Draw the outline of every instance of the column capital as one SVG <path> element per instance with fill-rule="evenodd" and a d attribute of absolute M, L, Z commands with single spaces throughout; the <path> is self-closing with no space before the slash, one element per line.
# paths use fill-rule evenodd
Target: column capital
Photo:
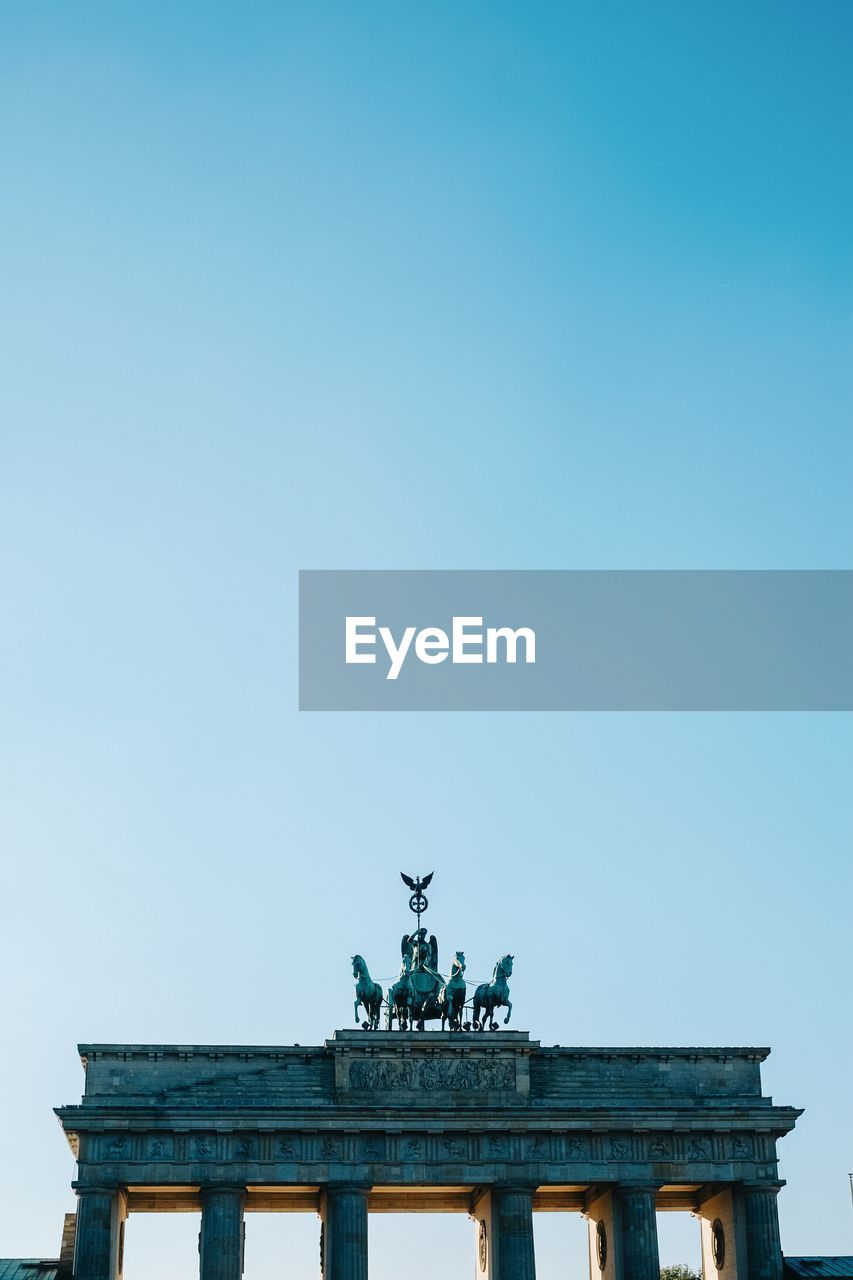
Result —
<path fill-rule="evenodd" d="M 222 1183 L 213 1183 L 201 1184 L 199 1190 L 202 1198 L 211 1194 L 224 1193 L 240 1194 L 245 1195 L 248 1191 L 245 1183 L 232 1183 L 224 1182 Z"/>
<path fill-rule="evenodd" d="M 72 1188 L 79 1199 L 88 1195 L 104 1195 L 113 1196 L 118 1194 L 123 1188 L 122 1184 L 83 1184 L 76 1182 L 72 1182 Z"/>
<path fill-rule="evenodd" d="M 768 1181 L 763 1182 L 759 1181 L 743 1182 L 736 1184 L 739 1191 L 743 1194 L 750 1195 L 762 1193 L 777 1195 L 786 1184 L 784 1180 Z"/>
<path fill-rule="evenodd" d="M 368 1195 L 372 1190 L 372 1184 L 368 1183 L 352 1182 L 330 1182 L 322 1185 L 320 1189 L 328 1195 L 345 1194 L 349 1193 L 351 1194 Z"/>

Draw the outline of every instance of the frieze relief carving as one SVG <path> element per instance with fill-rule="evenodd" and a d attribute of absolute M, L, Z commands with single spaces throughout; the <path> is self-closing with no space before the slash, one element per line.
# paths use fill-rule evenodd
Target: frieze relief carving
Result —
<path fill-rule="evenodd" d="M 445 1138 L 442 1143 L 443 1156 L 448 1159 L 460 1159 L 466 1157 L 466 1148 L 462 1140 L 455 1138 Z"/>
<path fill-rule="evenodd" d="M 644 1161 L 682 1164 L 756 1160 L 754 1134 L 661 1134 L 601 1133 L 596 1136 L 569 1132 L 528 1132 L 513 1136 L 506 1133 L 446 1132 L 429 1136 L 413 1133 L 396 1136 L 374 1131 L 348 1136 L 338 1133 L 233 1133 L 226 1135 L 190 1133 L 184 1138 L 157 1131 L 150 1133 L 102 1133 L 96 1138 L 95 1157 L 108 1162 L 268 1162 L 323 1163 L 344 1161 L 413 1163 L 466 1161 L 491 1163 L 517 1159 L 531 1163 L 603 1161 L 617 1163 Z M 376 1078 L 371 1071 L 386 1069 L 391 1063 L 351 1063 L 351 1071 L 359 1081 Z M 493 1070 L 508 1066 L 501 1062 L 476 1065 Z M 407 1064 L 413 1070 L 420 1065 L 435 1070 L 433 1063 Z"/>
<path fill-rule="evenodd" d="M 433 1060 L 410 1060 L 399 1062 L 388 1058 L 369 1061 L 354 1061 L 349 1066 L 349 1087 L 356 1090 L 383 1091 L 497 1091 L 516 1090 L 515 1062 L 509 1061 L 495 1061 L 482 1059 L 449 1061 Z"/>
<path fill-rule="evenodd" d="M 148 1140 L 145 1150 L 145 1155 L 147 1159 L 158 1160 L 170 1160 L 174 1158 L 174 1142 L 172 1138 L 168 1137 L 154 1137 Z"/>

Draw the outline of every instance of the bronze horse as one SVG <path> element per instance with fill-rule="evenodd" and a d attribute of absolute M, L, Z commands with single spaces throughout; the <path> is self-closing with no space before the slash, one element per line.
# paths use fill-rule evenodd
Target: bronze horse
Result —
<path fill-rule="evenodd" d="M 488 1025 L 489 1030 L 496 1030 L 498 1025 L 493 1018 L 493 1010 L 500 1007 L 507 1007 L 507 1013 L 504 1022 L 505 1026 L 511 1018 L 512 1007 L 507 978 L 512 975 L 513 963 L 513 955 L 505 955 L 496 962 L 491 983 L 484 983 L 477 987 L 474 995 L 473 1026 L 475 1030 L 483 1030 Z"/>
<path fill-rule="evenodd" d="M 383 998 L 383 988 L 371 979 L 366 963 L 361 955 L 352 956 L 353 976 L 356 980 L 354 1008 L 355 1022 L 359 1023 L 359 1005 L 363 1006 L 367 1019 L 362 1025 L 364 1030 L 376 1030 L 379 1025 L 380 1014 Z"/>
<path fill-rule="evenodd" d="M 445 1022 L 449 1020 L 451 1031 L 462 1030 L 462 1016 L 466 995 L 466 985 L 464 974 L 466 965 L 464 953 L 458 950 L 451 967 L 451 974 L 440 990 L 438 997 L 438 1005 L 441 1012 L 441 1030 L 445 1030 Z"/>
<path fill-rule="evenodd" d="M 409 1029 L 412 1013 L 412 992 L 408 977 L 408 973 L 404 965 L 397 982 L 390 987 L 387 1000 L 386 1029 L 391 1031 L 395 1015 L 399 1025 L 399 1029 L 405 1031 Z"/>

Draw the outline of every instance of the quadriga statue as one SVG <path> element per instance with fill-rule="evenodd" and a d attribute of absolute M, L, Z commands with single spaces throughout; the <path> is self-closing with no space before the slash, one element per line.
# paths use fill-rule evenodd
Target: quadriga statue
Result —
<path fill-rule="evenodd" d="M 361 1024 L 365 1030 L 378 1029 L 381 1006 L 386 1005 L 385 1029 L 392 1030 L 395 1024 L 401 1030 L 424 1030 L 428 1021 L 440 1021 L 443 1032 L 449 1023 L 450 1031 L 498 1029 L 493 1012 L 499 1008 L 506 1008 L 505 1025 L 509 1023 L 512 1011 L 508 981 L 513 969 L 513 955 L 504 955 L 496 962 L 491 981 L 477 986 L 472 1001 L 467 1000 L 466 961 L 464 952 L 456 951 L 448 977 L 439 972 L 438 942 L 434 934 L 428 935 L 420 921 L 429 904 L 424 891 L 430 884 L 434 873 L 416 879 L 401 872 L 402 879 L 411 893 L 408 906 L 417 917 L 417 927 L 414 932 L 403 935 L 401 942 L 401 966 L 397 980 L 392 984 L 385 1001 L 381 986 L 373 982 L 363 956 L 353 956 L 353 974 L 356 979 L 355 1022 L 359 1023 L 359 1007 L 363 1006 L 367 1019 Z M 465 1020 L 465 1009 L 473 1008 L 471 1020 Z"/>

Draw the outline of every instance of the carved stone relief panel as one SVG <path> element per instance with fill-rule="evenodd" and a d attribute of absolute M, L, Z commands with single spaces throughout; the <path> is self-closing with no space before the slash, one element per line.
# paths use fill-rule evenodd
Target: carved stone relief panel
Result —
<path fill-rule="evenodd" d="M 370 1059 L 357 1059 L 349 1064 L 347 1083 L 350 1090 L 388 1093 L 424 1091 L 428 1093 L 485 1091 L 492 1092 L 516 1090 L 516 1070 L 514 1061 L 491 1059 L 408 1059 L 374 1058 Z"/>

